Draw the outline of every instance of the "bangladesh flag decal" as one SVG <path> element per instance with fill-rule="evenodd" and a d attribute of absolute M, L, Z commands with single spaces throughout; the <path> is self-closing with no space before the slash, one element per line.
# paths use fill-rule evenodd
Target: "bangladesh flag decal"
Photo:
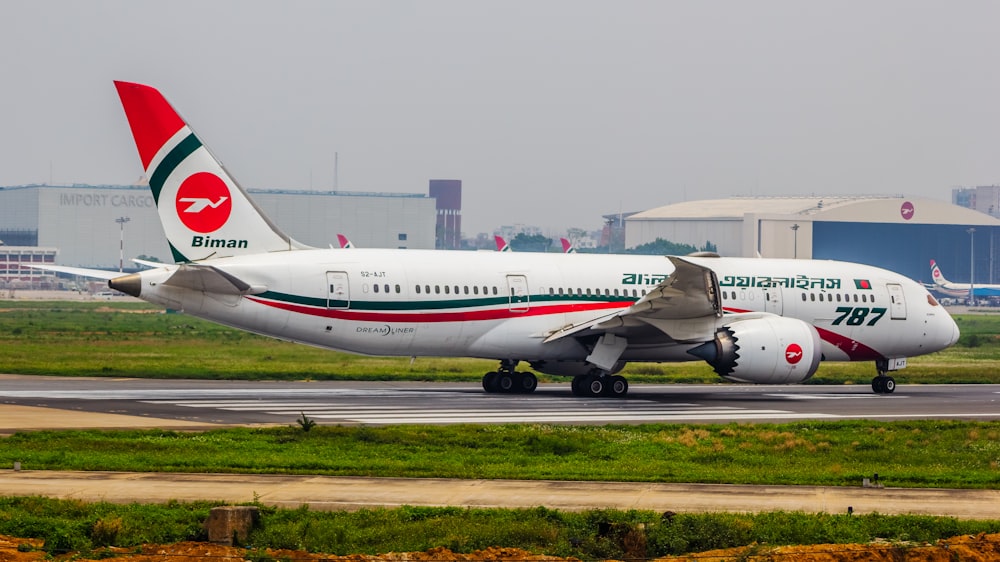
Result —
<path fill-rule="evenodd" d="M 865 279 L 855 279 L 854 282 L 857 289 L 868 290 L 872 290 L 872 286 L 869 280 Z"/>

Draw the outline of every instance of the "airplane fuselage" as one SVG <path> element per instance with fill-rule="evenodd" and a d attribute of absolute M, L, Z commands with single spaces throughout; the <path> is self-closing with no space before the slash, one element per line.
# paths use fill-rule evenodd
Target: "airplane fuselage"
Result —
<path fill-rule="evenodd" d="M 143 272 L 142 298 L 198 316 L 281 339 L 360 354 L 414 356 L 458 356 L 536 360 L 583 360 L 589 351 L 573 338 L 546 343 L 542 342 L 553 331 L 605 312 L 609 313 L 630 306 L 673 272 L 669 259 L 656 256 L 466 252 L 356 249 L 279 252 L 213 260 L 214 265 L 258 288 L 255 295 L 225 295 L 160 284 L 156 278 L 170 276 L 160 270 Z M 833 361 L 872 360 L 923 354 L 949 346 L 957 332 L 953 321 L 920 284 L 886 270 L 862 265 L 823 261 L 687 257 L 689 261 L 710 267 L 718 276 L 725 313 L 763 312 L 799 319 L 818 328 L 824 359 Z M 672 361 L 696 359 L 685 352 L 692 346 L 683 340 L 664 346 L 661 335 L 644 348 L 639 340 L 620 357 L 624 361 Z"/>

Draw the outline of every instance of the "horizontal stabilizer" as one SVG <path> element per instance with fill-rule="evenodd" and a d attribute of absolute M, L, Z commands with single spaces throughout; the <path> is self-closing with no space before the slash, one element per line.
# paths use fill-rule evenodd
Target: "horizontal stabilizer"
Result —
<path fill-rule="evenodd" d="M 22 267 L 27 267 L 37 269 L 87 277 L 98 279 L 108 280 L 123 276 L 123 273 L 116 271 L 89 269 L 64 266 L 50 265 L 36 265 L 22 264 Z"/>

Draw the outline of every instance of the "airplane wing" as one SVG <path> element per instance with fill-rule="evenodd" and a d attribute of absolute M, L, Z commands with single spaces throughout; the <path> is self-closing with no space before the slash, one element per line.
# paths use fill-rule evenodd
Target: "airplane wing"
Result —
<path fill-rule="evenodd" d="M 614 331 L 618 335 L 628 336 L 629 332 L 653 326 L 677 341 L 709 339 L 714 328 L 715 319 L 722 316 L 721 296 L 717 276 L 711 269 L 694 263 L 681 257 L 669 256 L 675 270 L 666 280 L 655 287 L 630 307 L 580 323 L 564 327 L 548 335 L 544 342 L 552 342 L 568 336 L 588 333 L 601 333 Z"/>

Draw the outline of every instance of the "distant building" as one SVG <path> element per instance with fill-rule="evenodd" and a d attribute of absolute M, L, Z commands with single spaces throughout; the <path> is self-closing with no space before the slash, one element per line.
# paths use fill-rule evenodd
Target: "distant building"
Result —
<path fill-rule="evenodd" d="M 995 258 L 1000 246 L 1000 220 L 968 209 L 937 200 L 896 196 L 827 196 L 823 197 L 736 197 L 727 199 L 691 201 L 669 205 L 634 214 L 626 219 L 626 247 L 631 248 L 660 238 L 701 247 L 711 241 L 722 256 L 831 259 L 864 263 L 885 268 L 930 283 L 929 261 L 934 258 L 945 271 L 968 272 L 974 249 L 976 283 L 996 283 L 1000 278 L 1000 261 Z"/>
<path fill-rule="evenodd" d="M 120 237 L 124 238 L 125 268 L 133 267 L 128 259 L 142 255 L 168 262 L 172 259 L 149 188 L 144 186 L 76 185 L 65 186 L 27 185 L 23 186 L 0 187 L 0 239 L 11 245 L 59 248 L 58 262 L 63 265 L 115 269 L 119 267 Z M 284 190 L 248 190 L 252 198 L 276 224 L 290 236 L 308 245 L 324 248 L 337 245 L 337 234 L 344 234 L 359 247 L 378 248 L 435 248 L 436 201 L 427 195 L 333 191 L 329 192 Z"/>
<path fill-rule="evenodd" d="M 24 266 L 31 264 L 37 265 L 54 264 L 58 250 L 54 248 L 31 246 L 16 246 L 8 245 L 4 242 L 0 242 L 0 281 L 5 285 L 19 282 L 28 286 L 37 286 L 38 283 L 51 281 L 51 274 L 45 271 Z"/>
<path fill-rule="evenodd" d="M 462 184 L 461 180 L 432 179 L 429 183 L 429 194 L 436 202 L 435 247 L 439 249 L 461 249 L 461 208 Z"/>
<path fill-rule="evenodd" d="M 956 188 L 952 190 L 952 203 L 964 207 L 971 209 L 996 217 L 1000 217 L 1000 186 L 994 185 L 992 186 L 979 186 L 972 188 Z"/>

